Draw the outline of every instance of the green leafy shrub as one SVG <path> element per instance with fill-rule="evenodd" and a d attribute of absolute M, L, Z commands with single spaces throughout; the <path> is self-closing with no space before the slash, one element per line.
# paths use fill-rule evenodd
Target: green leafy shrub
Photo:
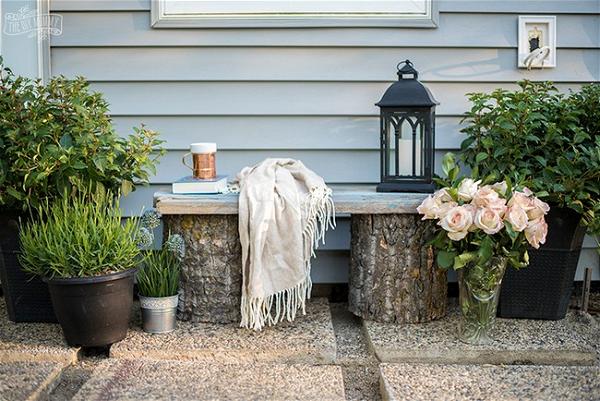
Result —
<path fill-rule="evenodd" d="M 461 159 L 475 171 L 475 175 L 484 176 L 492 175 L 496 180 L 507 176 L 514 182 L 521 182 L 546 200 L 559 207 L 569 207 L 582 215 L 590 233 L 600 234 L 600 208 L 598 201 L 600 194 L 600 137 L 597 132 L 600 122 L 600 91 L 597 84 L 586 87 L 580 92 L 569 96 L 560 94 L 551 82 L 519 82 L 520 90 L 514 91 L 498 89 L 490 93 L 473 93 L 468 95 L 473 107 L 464 117 L 468 124 L 462 131 L 467 135 L 461 146 Z"/>
<path fill-rule="evenodd" d="M 126 139 L 117 136 L 108 113 L 108 105 L 100 93 L 92 93 L 86 80 L 80 77 L 72 81 L 62 77 L 53 78 L 48 84 L 13 75 L 11 71 L 4 67 L 0 57 L 0 209 L 26 209 L 30 207 L 36 207 L 67 192 L 72 193 L 79 189 L 98 186 L 102 186 L 114 193 L 120 191 L 126 195 L 135 185 L 148 183 L 149 174 L 154 173 L 158 157 L 165 151 L 159 147 L 158 134 L 142 126 Z"/>
<path fill-rule="evenodd" d="M 584 220 L 588 225 L 588 232 L 598 235 L 600 234 L 600 84 L 596 83 L 583 86 L 581 91 L 573 94 L 568 98 L 574 108 L 579 111 L 579 123 L 583 131 L 589 136 L 583 137 L 579 147 L 584 154 L 584 162 L 588 164 L 588 170 L 597 172 L 594 177 L 597 181 L 588 183 L 587 187 L 590 192 L 590 197 L 586 198 L 582 201 Z"/>
<path fill-rule="evenodd" d="M 137 218 L 129 218 L 123 222 L 118 200 L 109 192 L 98 190 L 94 192 L 85 193 L 81 192 L 75 196 L 58 199 L 52 204 L 47 201 L 39 206 L 33 219 L 23 225 L 20 235 L 22 253 L 20 261 L 24 270 L 29 273 L 44 277 L 87 277 L 101 275 L 130 269 L 139 264 L 141 251 L 138 246 L 139 222 Z"/>
<path fill-rule="evenodd" d="M 160 250 L 149 250 L 145 251 L 145 257 L 142 266 L 137 274 L 138 291 L 140 295 L 148 297 L 165 297 L 178 295 L 179 280 L 181 261 L 183 259 L 185 251 L 183 238 L 179 234 L 169 235 L 170 236 Z M 151 246 L 154 238 L 151 231 L 158 226 L 160 222 L 160 216 L 155 210 L 150 210 L 142 216 L 141 238 L 140 245 L 146 247 Z"/>

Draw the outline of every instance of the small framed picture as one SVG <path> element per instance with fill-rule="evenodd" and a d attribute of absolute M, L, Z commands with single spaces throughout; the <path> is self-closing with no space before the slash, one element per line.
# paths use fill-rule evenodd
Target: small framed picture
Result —
<path fill-rule="evenodd" d="M 556 67 L 556 16 L 519 16 L 518 35 L 518 68 L 551 68 Z"/>

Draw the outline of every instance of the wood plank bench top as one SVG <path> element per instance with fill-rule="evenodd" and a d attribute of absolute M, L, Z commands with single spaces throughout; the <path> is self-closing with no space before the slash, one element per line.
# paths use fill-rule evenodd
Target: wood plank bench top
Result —
<path fill-rule="evenodd" d="M 337 214 L 415 214 L 417 206 L 426 198 L 427 194 L 411 193 L 377 193 L 374 185 L 332 185 L 333 198 Z M 166 192 L 155 192 L 154 197 L 154 206 L 162 215 L 229 215 L 238 213 L 238 194 L 190 195 L 179 195 Z"/>

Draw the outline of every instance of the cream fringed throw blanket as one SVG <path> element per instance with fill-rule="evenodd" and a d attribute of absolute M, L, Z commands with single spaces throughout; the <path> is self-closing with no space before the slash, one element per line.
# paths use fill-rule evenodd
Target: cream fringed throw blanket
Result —
<path fill-rule="evenodd" d="M 324 241 L 325 231 L 330 227 L 335 227 L 334 207 L 331 195 L 332 191 L 318 175 L 304 166 L 302 162 L 290 159 L 267 159 L 252 167 L 246 167 L 238 175 L 239 193 L 239 231 L 242 250 L 243 282 L 241 308 L 241 326 L 257 330 L 284 320 L 294 320 L 298 309 L 305 313 L 305 300 L 309 298 L 312 285 L 310 277 L 311 259 L 320 239 Z"/>

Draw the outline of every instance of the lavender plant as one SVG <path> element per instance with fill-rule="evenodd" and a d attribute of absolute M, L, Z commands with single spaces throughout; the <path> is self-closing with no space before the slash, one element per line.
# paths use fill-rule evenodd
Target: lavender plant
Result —
<path fill-rule="evenodd" d="M 138 265 L 141 251 L 137 245 L 140 241 L 139 234 L 139 221 L 135 218 L 128 219 L 123 223 L 118 198 L 111 193 L 99 189 L 95 191 L 80 193 L 73 197 L 64 196 L 53 203 L 46 201 L 39 206 L 31 221 L 24 224 L 20 234 L 22 254 L 20 259 L 23 269 L 30 274 L 52 278 L 91 277 L 131 269 Z"/>

